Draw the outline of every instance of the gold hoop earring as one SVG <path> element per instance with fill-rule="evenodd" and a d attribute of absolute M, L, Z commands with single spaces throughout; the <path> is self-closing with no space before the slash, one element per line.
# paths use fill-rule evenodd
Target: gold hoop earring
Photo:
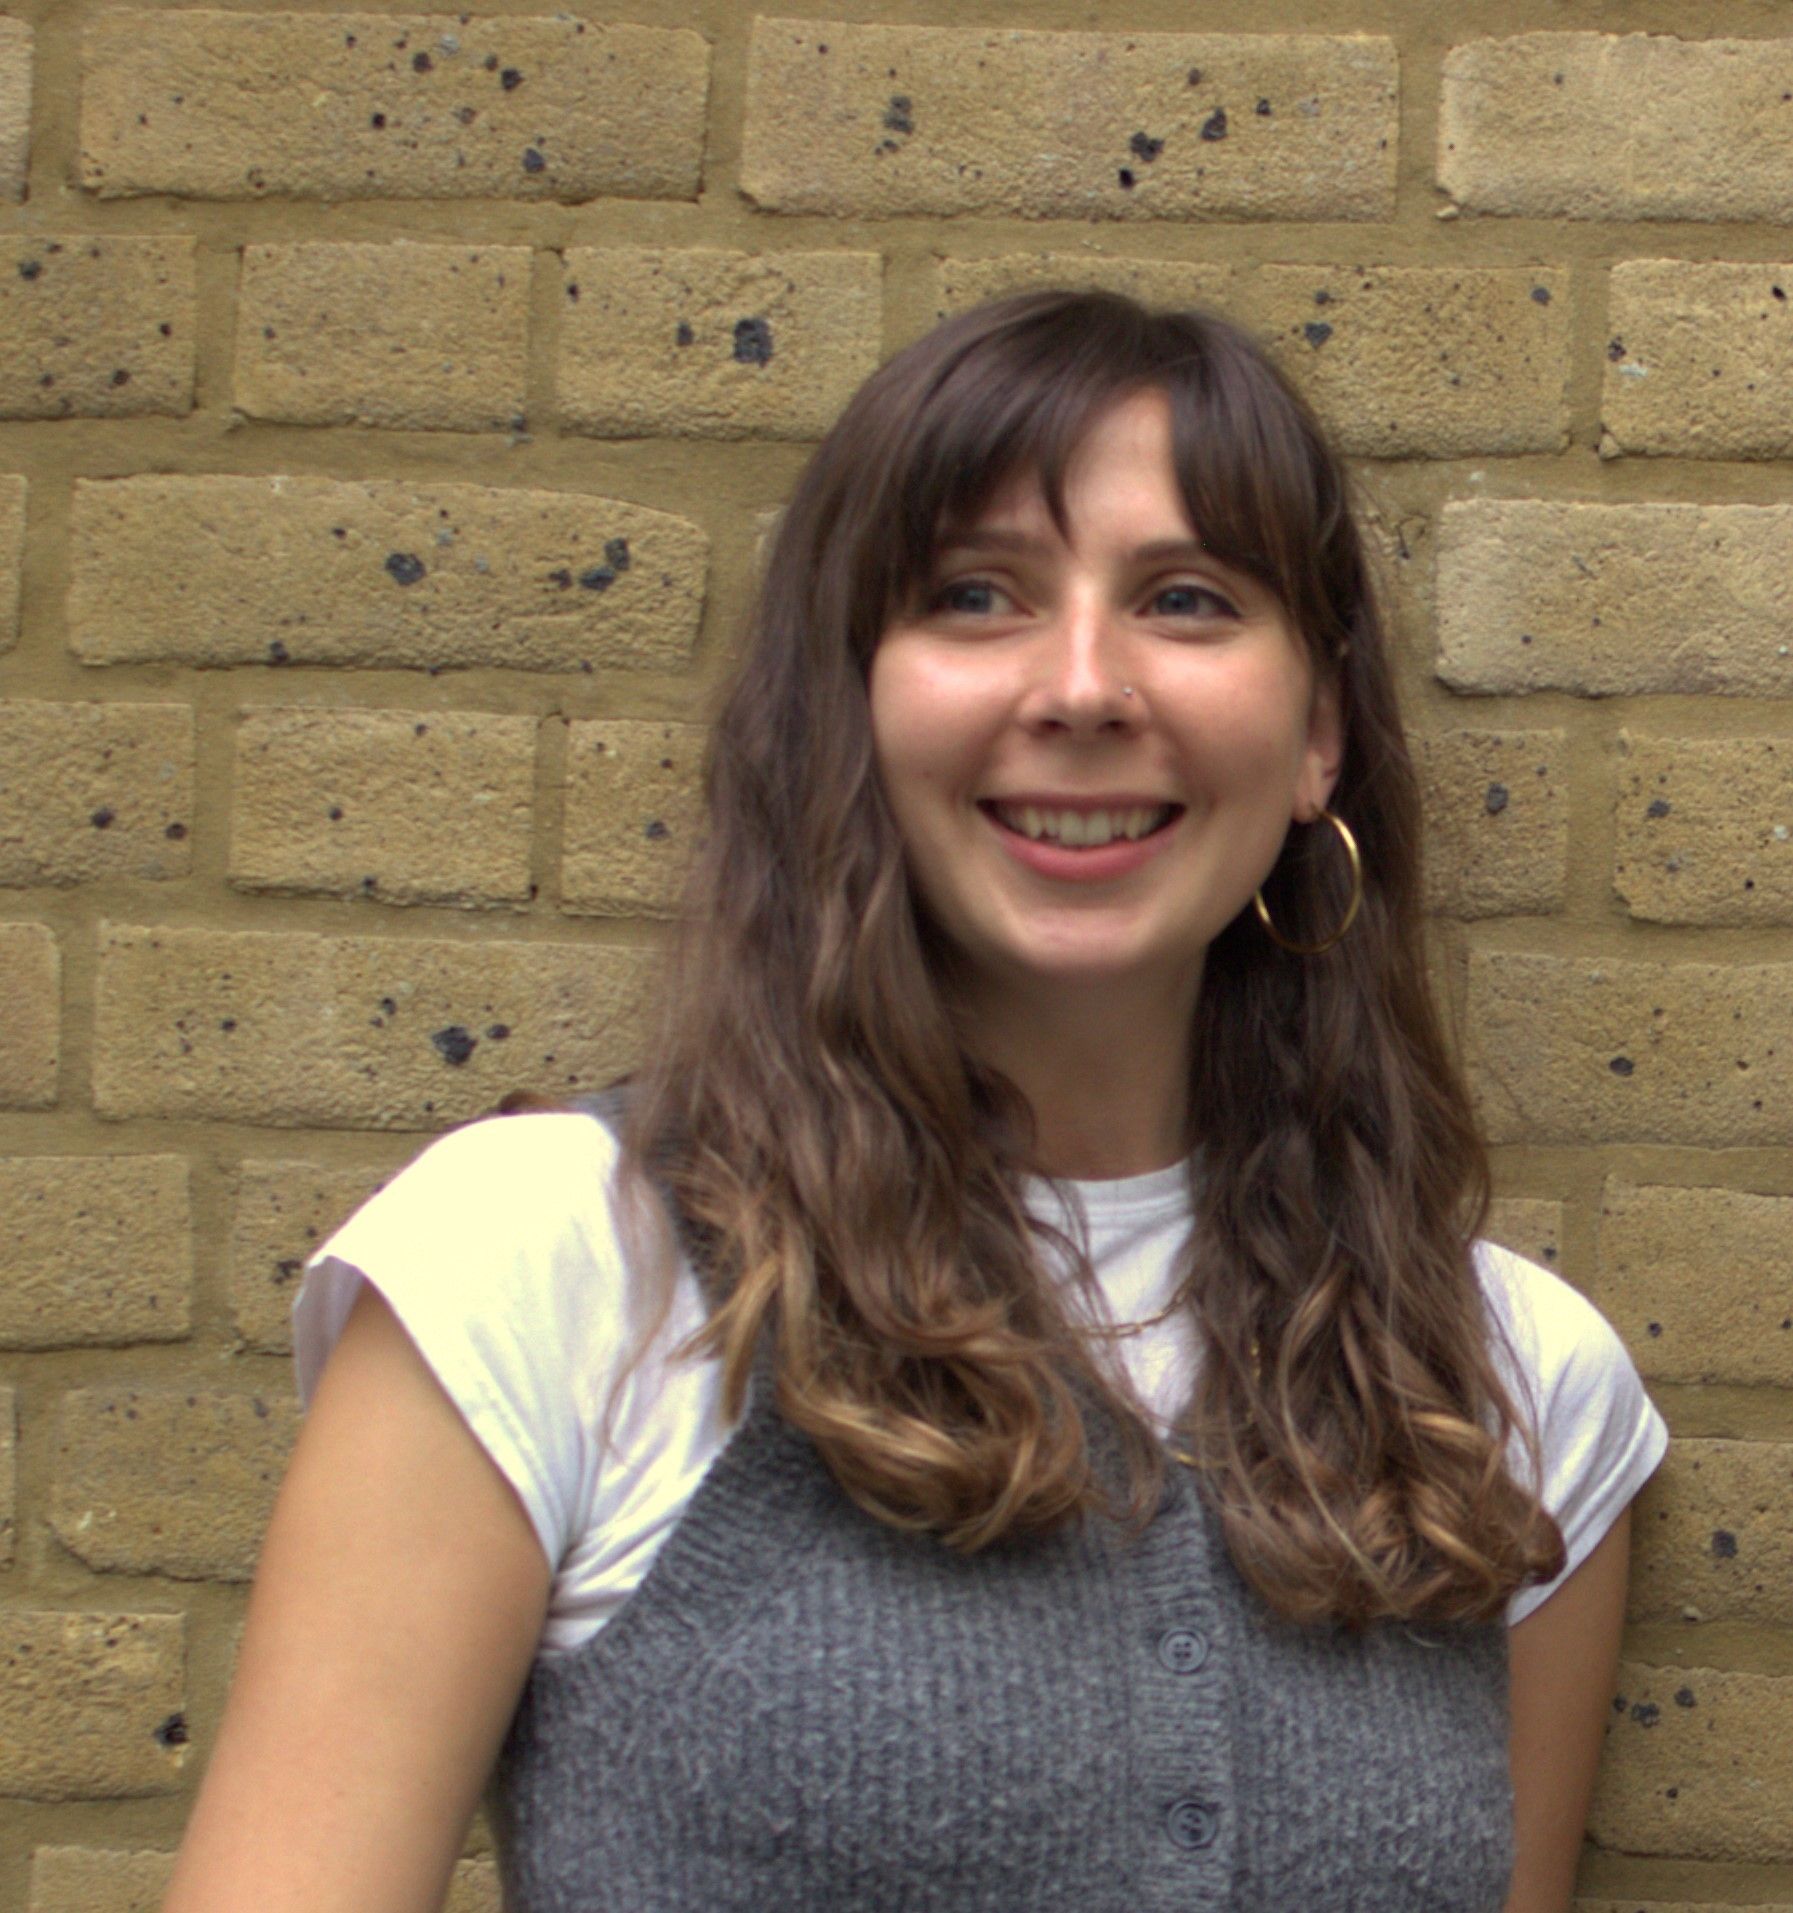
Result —
<path fill-rule="evenodd" d="M 1343 844 L 1351 868 L 1352 892 L 1349 904 L 1337 929 L 1323 941 L 1310 945 L 1299 944 L 1286 939 L 1274 926 L 1260 889 L 1254 893 L 1253 902 L 1256 913 L 1265 931 L 1278 946 L 1292 954 L 1310 956 L 1322 953 L 1340 942 L 1352 925 L 1363 901 L 1364 889 L 1362 859 L 1356 840 L 1343 820 L 1323 806 L 1317 815 L 1333 827 Z"/>

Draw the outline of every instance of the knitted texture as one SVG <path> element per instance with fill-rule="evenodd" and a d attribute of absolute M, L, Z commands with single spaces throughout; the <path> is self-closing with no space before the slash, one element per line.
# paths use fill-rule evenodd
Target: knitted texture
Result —
<path fill-rule="evenodd" d="M 1273 1617 L 1237 1574 L 1187 1472 L 1174 1470 L 1155 1520 L 1137 1542 L 1094 1519 L 968 1557 L 873 1520 L 845 1497 L 808 1439 L 778 1416 L 763 1361 L 739 1429 L 708 1471 L 640 1586 L 604 1628 L 572 1652 L 537 1659 L 503 1747 L 490 1794 L 508 1913 L 716 1913 L 815 1908 L 837 1913 L 1164 1913 L 1219 1907 L 1275 1913 L 1490 1913 L 1502 1905 L 1511 1862 L 1504 1627 L 1302 1629 Z M 1098 1425 L 1092 1455 L 1106 1469 L 1115 1451 Z"/>

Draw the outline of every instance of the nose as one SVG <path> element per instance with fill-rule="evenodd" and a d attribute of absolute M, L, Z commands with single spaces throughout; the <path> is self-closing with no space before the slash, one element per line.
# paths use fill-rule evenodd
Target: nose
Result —
<path fill-rule="evenodd" d="M 1039 728 L 1078 731 L 1132 728 L 1138 721 L 1142 699 L 1129 671 L 1130 648 L 1113 609 L 1093 595 L 1078 595 L 1066 601 L 1039 631 L 1026 701 L 1026 719 Z"/>

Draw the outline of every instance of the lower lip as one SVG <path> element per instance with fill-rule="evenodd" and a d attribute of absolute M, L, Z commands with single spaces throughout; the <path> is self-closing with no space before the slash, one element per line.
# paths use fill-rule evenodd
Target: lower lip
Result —
<path fill-rule="evenodd" d="M 979 809 L 1005 849 L 1018 863 L 1040 875 L 1059 881 L 1092 882 L 1110 880 L 1137 870 L 1160 853 L 1174 833 L 1183 813 L 1179 811 L 1160 829 L 1141 839 L 1116 838 L 1101 847 L 1071 848 L 1050 841 L 1033 839 L 1007 826 L 993 812 Z"/>

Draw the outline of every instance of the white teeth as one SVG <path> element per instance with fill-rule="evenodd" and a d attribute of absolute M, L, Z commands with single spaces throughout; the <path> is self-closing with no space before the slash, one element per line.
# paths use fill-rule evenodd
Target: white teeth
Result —
<path fill-rule="evenodd" d="M 1044 810 L 1032 805 L 1013 807 L 998 805 L 996 810 L 1003 823 L 1034 840 L 1053 840 L 1067 847 L 1102 847 L 1118 836 L 1134 840 L 1149 834 L 1169 819 L 1171 805 L 1085 812 Z"/>

